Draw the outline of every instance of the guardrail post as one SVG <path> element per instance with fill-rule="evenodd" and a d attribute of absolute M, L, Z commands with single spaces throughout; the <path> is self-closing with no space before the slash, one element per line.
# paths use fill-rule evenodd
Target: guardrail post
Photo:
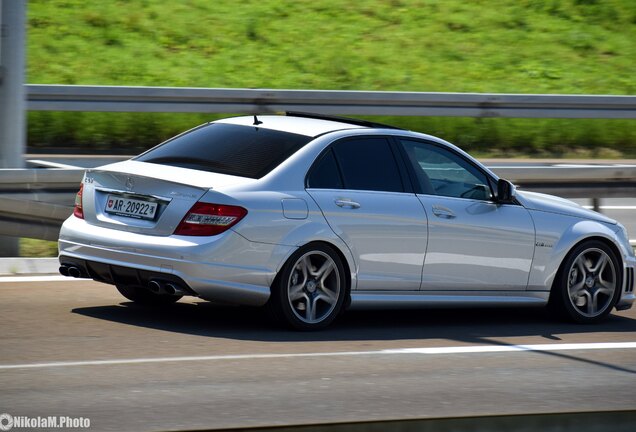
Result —
<path fill-rule="evenodd" d="M 591 201 L 594 212 L 595 211 L 600 213 L 601 212 L 600 207 L 600 198 L 592 198 Z"/>
<path fill-rule="evenodd" d="M 25 145 L 25 124 L 26 96 L 24 86 L 25 64 L 25 19 L 26 7 L 25 0 L 0 0 L 1 14 L 0 41 L 0 168 L 22 168 Z"/>
<path fill-rule="evenodd" d="M 24 83 L 25 65 L 25 30 L 26 0 L 0 0 L 0 145 L 0 168 L 22 168 L 25 143 L 25 111 L 26 107 Z M 0 256 L 16 256 L 18 252 L 18 239 L 14 237 L 0 237 Z"/>

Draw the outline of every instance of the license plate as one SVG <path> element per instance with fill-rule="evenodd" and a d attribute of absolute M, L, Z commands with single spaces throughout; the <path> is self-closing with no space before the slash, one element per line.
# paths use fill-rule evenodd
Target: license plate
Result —
<path fill-rule="evenodd" d="M 158 203 L 144 200 L 127 198 L 115 195 L 108 195 L 105 210 L 108 213 L 132 218 L 152 220 L 155 216 L 158 207 Z"/>

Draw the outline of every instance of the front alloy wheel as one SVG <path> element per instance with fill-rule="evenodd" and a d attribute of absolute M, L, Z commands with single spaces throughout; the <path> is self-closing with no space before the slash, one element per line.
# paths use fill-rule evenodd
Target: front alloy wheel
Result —
<path fill-rule="evenodd" d="M 346 292 L 345 285 L 344 268 L 339 257 L 331 247 L 321 244 L 314 244 L 302 248 L 290 257 L 283 270 L 272 287 L 272 296 L 269 303 L 270 308 L 276 317 L 282 318 L 289 325 L 300 330 L 313 330 L 323 328 L 330 324 L 337 315 L 342 307 Z"/>
<path fill-rule="evenodd" d="M 621 275 L 619 271 L 619 264 L 613 252 L 603 242 L 591 241 L 580 245 L 572 251 L 566 260 L 560 274 L 561 292 L 559 297 L 560 309 L 566 316 L 578 322 L 586 323 L 599 321 L 608 315 L 618 299 L 620 291 Z"/>

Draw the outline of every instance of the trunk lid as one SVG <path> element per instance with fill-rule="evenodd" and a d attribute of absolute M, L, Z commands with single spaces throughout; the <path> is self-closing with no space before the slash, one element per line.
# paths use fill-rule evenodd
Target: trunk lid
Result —
<path fill-rule="evenodd" d="M 87 170 L 84 180 L 83 202 L 84 218 L 87 223 L 118 230 L 160 236 L 172 235 L 184 216 L 204 194 L 219 195 L 219 201 L 226 201 L 227 197 L 216 189 L 249 182 L 254 180 L 245 178 L 176 167 L 133 161 L 125 161 L 114 164 Z"/>

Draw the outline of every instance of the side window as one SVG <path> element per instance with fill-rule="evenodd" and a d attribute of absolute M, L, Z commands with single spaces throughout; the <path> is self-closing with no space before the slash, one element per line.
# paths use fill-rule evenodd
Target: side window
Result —
<path fill-rule="evenodd" d="M 309 174 L 307 185 L 310 188 L 337 189 L 342 189 L 343 187 L 342 181 L 335 158 L 331 149 L 321 157 L 312 167 Z"/>
<path fill-rule="evenodd" d="M 338 164 L 341 170 L 345 189 L 398 192 L 404 192 L 404 188 L 396 161 L 388 141 L 383 138 L 357 138 L 355 139 L 348 139 L 335 143 L 333 147 Z"/>
<path fill-rule="evenodd" d="M 486 175 L 463 158 L 455 153 L 438 146 L 415 141 L 401 140 L 402 145 L 413 168 L 424 193 L 445 196 L 481 200 L 488 200 L 492 198 L 492 193 Z"/>

